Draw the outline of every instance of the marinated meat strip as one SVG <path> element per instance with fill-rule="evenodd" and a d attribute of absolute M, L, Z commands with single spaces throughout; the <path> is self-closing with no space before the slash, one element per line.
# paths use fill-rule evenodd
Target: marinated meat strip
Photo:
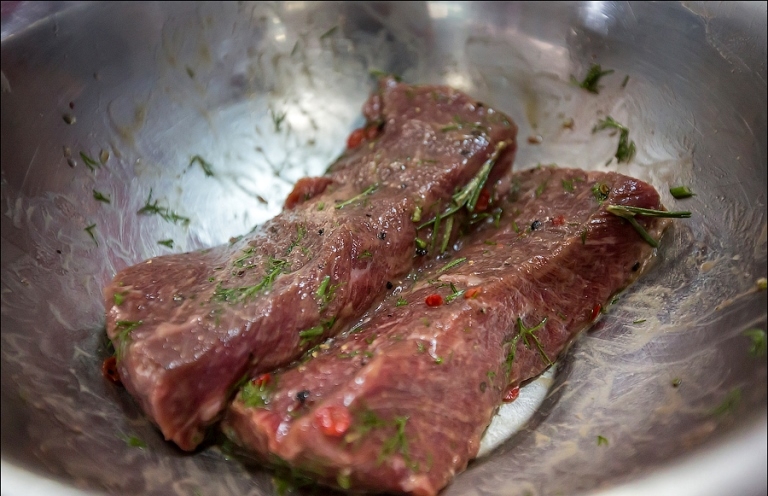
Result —
<path fill-rule="evenodd" d="M 628 205 L 659 210 L 659 195 L 650 185 L 619 174 L 548 168 L 515 173 L 513 193 L 501 204 L 503 211 L 496 228 L 493 218 L 478 228 L 449 260 L 441 260 L 403 280 L 379 306 L 349 331 L 311 351 L 299 365 L 245 384 L 221 423 L 224 434 L 262 459 L 290 466 L 292 470 L 314 477 L 321 483 L 355 490 L 434 495 L 476 455 L 482 435 L 507 390 L 544 371 L 579 332 L 592 325 L 595 309 L 632 281 L 654 252 L 629 223 L 606 210 L 607 205 Z M 638 217 L 638 221 L 657 240 L 665 225 L 664 220 Z"/>
<path fill-rule="evenodd" d="M 407 272 L 413 265 L 417 226 L 412 219 L 415 212 L 434 213 L 447 206 L 455 190 L 489 176 L 488 185 L 509 169 L 514 154 L 516 127 L 507 117 L 448 87 L 408 86 L 386 78 L 364 107 L 367 123 L 362 137 L 331 166 L 326 176 L 301 180 L 287 200 L 284 212 L 235 243 L 195 252 L 157 257 L 120 271 L 104 292 L 107 311 L 107 333 L 114 343 L 121 381 L 167 438 L 183 449 L 192 450 L 203 440 L 205 427 L 218 419 L 240 380 L 291 362 L 314 344 L 337 333 L 349 321 L 359 318 L 385 290 L 386 282 Z"/>

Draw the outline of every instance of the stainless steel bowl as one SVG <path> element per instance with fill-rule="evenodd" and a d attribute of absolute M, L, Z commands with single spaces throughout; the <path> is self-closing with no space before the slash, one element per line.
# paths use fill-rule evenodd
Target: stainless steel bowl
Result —
<path fill-rule="evenodd" d="M 163 441 L 124 392 L 106 384 L 98 367 L 104 352 L 101 288 L 118 269 L 155 255 L 219 244 L 276 214 L 294 179 L 323 172 L 359 119 L 359 108 L 371 87 L 370 69 L 398 72 L 406 81 L 448 83 L 510 113 L 522 128 L 517 169 L 545 163 L 624 172 L 648 180 L 660 190 L 668 208 L 693 210 L 693 219 L 676 222 L 663 241 L 654 270 L 620 297 L 595 329 L 578 341 L 561 364 L 547 399 L 527 425 L 492 454 L 475 462 L 444 493 L 449 495 L 596 494 L 754 495 L 766 493 L 766 358 L 752 352 L 745 329 L 766 329 L 766 295 L 755 282 L 766 275 L 766 3 L 453 3 L 325 3 L 296 1 L 280 3 L 158 3 L 2 2 L 2 491 L 3 495 L 99 492 L 134 494 L 272 494 L 271 474 L 226 459 L 215 446 L 189 456 Z M 615 152 L 617 136 L 590 132 L 596 121 L 608 114 L 627 125 L 639 151 L 631 164 L 606 163 Z M 593 62 L 614 70 L 597 96 L 569 84 L 570 76 L 582 77 Z M 137 213 L 151 194 L 160 207 L 192 219 L 188 226 Z M 697 196 L 675 201 L 668 192 L 669 185 L 689 185 Z M 203 158 L 215 174 L 208 177 L 195 156 Z M 94 199 L 94 189 L 110 199 L 110 203 Z M 541 136 L 542 144 L 528 143 L 527 136 Z M 173 248 L 157 244 L 172 238 Z"/>

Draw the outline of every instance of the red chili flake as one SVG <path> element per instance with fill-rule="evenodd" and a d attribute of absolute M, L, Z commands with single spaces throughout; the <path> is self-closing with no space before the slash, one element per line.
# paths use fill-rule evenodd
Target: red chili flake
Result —
<path fill-rule="evenodd" d="M 474 298 L 481 293 L 482 289 L 481 287 L 474 287 L 466 290 L 464 294 L 464 299 L 469 299 Z"/>
<path fill-rule="evenodd" d="M 443 303 L 443 299 L 441 295 L 439 294 L 433 294 L 426 297 L 425 302 L 428 306 L 433 307 L 441 306 Z"/>
<path fill-rule="evenodd" d="M 325 190 L 334 180 L 326 177 L 309 177 L 300 179 L 297 181 L 293 189 L 286 199 L 285 204 L 285 209 L 291 209 L 298 205 L 324 192 Z"/>
<path fill-rule="evenodd" d="M 481 212 L 487 210 L 489 204 L 490 198 L 490 192 L 484 187 L 480 192 L 474 211 L 477 212 Z"/>
<path fill-rule="evenodd" d="M 560 215 L 552 219 L 552 222 L 554 226 L 560 226 L 564 224 L 565 222 L 564 216 L 562 215 Z"/>
<path fill-rule="evenodd" d="M 121 381 L 117 367 L 116 357 L 113 355 L 104 360 L 102 367 L 102 372 L 103 376 L 112 382 L 116 384 L 121 384 Z"/>
<path fill-rule="evenodd" d="M 519 396 L 520 387 L 516 386 L 507 390 L 503 398 L 503 402 L 508 403 L 512 402 L 518 398 Z"/>
<path fill-rule="evenodd" d="M 365 128 L 365 136 L 368 140 L 372 140 L 376 138 L 378 136 L 379 132 L 378 126 L 375 124 L 371 124 Z"/>
<path fill-rule="evenodd" d="M 345 434 L 349 428 L 351 423 L 351 417 L 346 407 L 335 405 L 329 405 L 322 408 L 315 412 L 314 417 L 314 424 L 326 435 L 332 437 L 339 437 Z"/>
<path fill-rule="evenodd" d="M 263 386 L 268 384 L 271 380 L 271 376 L 269 373 L 265 373 L 256 378 L 253 379 L 252 382 L 255 386 Z"/>
<path fill-rule="evenodd" d="M 593 307 L 591 316 L 591 320 L 596 320 L 600 314 L 602 308 L 601 304 L 598 303 Z"/>
<path fill-rule="evenodd" d="M 358 128 L 351 133 L 348 138 L 347 143 L 347 148 L 351 149 L 355 148 L 361 144 L 365 137 L 365 130 L 362 128 Z"/>

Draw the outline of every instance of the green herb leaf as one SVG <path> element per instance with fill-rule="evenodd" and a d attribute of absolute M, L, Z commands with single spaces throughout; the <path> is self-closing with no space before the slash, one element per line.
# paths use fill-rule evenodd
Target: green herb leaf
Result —
<path fill-rule="evenodd" d="M 710 414 L 714 416 L 723 416 L 732 413 L 737 407 L 741 400 L 741 390 L 737 388 L 730 391 L 719 405 L 710 411 Z"/>
<path fill-rule="evenodd" d="M 463 263 L 468 260 L 467 259 L 466 257 L 461 257 L 450 262 L 441 268 L 437 271 L 438 274 L 442 273 Z"/>
<path fill-rule="evenodd" d="M 393 422 L 396 430 L 396 433 L 391 437 L 385 440 L 376 463 L 380 464 L 386 459 L 398 452 L 408 464 L 410 462 L 409 453 L 408 441 L 406 437 L 406 425 L 408 420 L 408 416 L 399 416 L 394 418 Z"/>
<path fill-rule="evenodd" d="M 608 442 L 607 438 L 603 437 L 602 435 L 598 435 L 597 438 L 597 445 L 600 446 L 608 446 L 609 442 Z"/>
<path fill-rule="evenodd" d="M 93 190 L 93 196 L 95 200 L 109 204 L 111 203 L 111 199 L 109 197 L 94 189 Z"/>
<path fill-rule="evenodd" d="M 601 65 L 597 64 L 593 64 L 590 68 L 583 80 L 580 83 L 575 77 L 571 76 L 571 82 L 576 85 L 592 93 L 597 94 L 599 93 L 599 81 L 602 77 L 610 74 L 614 72 L 614 70 L 602 70 Z"/>
<path fill-rule="evenodd" d="M 125 349 L 130 342 L 131 338 L 130 335 L 133 330 L 143 324 L 143 321 L 135 321 L 120 320 L 116 321 L 115 330 L 117 333 L 116 339 L 119 345 L 115 348 L 117 360 L 121 360 L 124 354 Z"/>
<path fill-rule="evenodd" d="M 622 89 L 625 88 L 629 80 L 630 76 L 628 75 L 626 75 L 621 84 L 621 87 Z"/>
<path fill-rule="evenodd" d="M 626 219 L 648 244 L 654 247 L 658 247 L 658 242 L 650 236 L 647 232 L 635 219 L 635 215 L 642 215 L 648 217 L 679 218 L 691 218 L 691 212 L 687 211 L 665 211 L 620 205 L 609 205 L 606 210 L 615 215 Z"/>
<path fill-rule="evenodd" d="M 634 141 L 629 140 L 629 129 L 616 121 L 612 117 L 608 116 L 604 119 L 599 121 L 595 126 L 592 131 L 594 133 L 601 130 L 610 128 L 619 130 L 620 134 L 619 142 L 615 156 L 619 163 L 625 162 L 629 162 L 635 154 L 636 148 Z"/>
<path fill-rule="evenodd" d="M 286 254 L 290 254 L 295 247 L 299 245 L 306 235 L 307 231 L 306 227 L 300 224 L 296 226 L 297 233 L 297 237 L 290 245 L 286 250 Z"/>
<path fill-rule="evenodd" d="M 669 191 L 672 196 L 677 199 L 683 199 L 691 197 L 695 195 L 692 191 L 688 186 L 678 186 L 674 187 L 670 187 Z"/>
<path fill-rule="evenodd" d="M 174 243 L 173 239 L 166 239 L 164 240 L 160 240 L 156 242 L 160 245 L 161 245 L 165 246 L 169 248 L 173 248 L 174 244 Z"/>
<path fill-rule="evenodd" d="M 130 436 L 121 433 L 120 437 L 126 444 L 127 446 L 136 448 L 141 449 L 146 449 L 147 446 L 146 443 L 137 437 L 132 435 Z"/>
<path fill-rule="evenodd" d="M 92 171 L 94 171 L 98 168 L 100 168 L 100 164 L 88 155 L 85 152 L 81 151 L 80 156 L 83 161 L 88 168 Z"/>
<path fill-rule="evenodd" d="M 333 27 L 327 30 L 327 31 L 320 35 L 319 39 L 322 40 L 331 36 L 338 30 L 338 26 L 333 26 Z"/>
<path fill-rule="evenodd" d="M 476 175 L 462 188 L 452 196 L 451 203 L 442 213 L 438 213 L 434 218 L 418 226 L 417 231 L 428 226 L 432 226 L 431 240 L 430 245 L 434 249 L 438 235 L 441 220 L 450 217 L 461 209 L 466 208 L 471 213 L 473 213 L 481 191 L 485 184 L 492 169 L 501 153 L 507 146 L 507 142 L 499 142 L 494 151 L 478 171 Z"/>
<path fill-rule="evenodd" d="M 335 206 L 336 209 L 341 209 L 373 193 L 379 187 L 378 183 L 374 183 L 367 188 L 361 193 L 348 200 L 347 200 L 336 205 Z"/>
<path fill-rule="evenodd" d="M 551 366 L 553 363 L 544 350 L 538 338 L 534 333 L 544 327 L 548 319 L 546 317 L 538 324 L 532 328 L 526 328 L 523 323 L 522 318 L 518 317 L 517 322 L 519 333 L 516 337 L 522 339 L 525 346 L 530 349 L 530 341 L 532 340 L 536 346 L 543 360 L 546 364 Z"/>
<path fill-rule="evenodd" d="M 408 301 L 406 300 L 401 296 L 399 296 L 396 303 L 396 307 L 399 307 L 408 305 Z"/>
<path fill-rule="evenodd" d="M 603 183 L 597 183 L 593 184 L 592 191 L 593 195 L 600 205 L 607 199 L 610 193 L 610 187 Z"/>
<path fill-rule="evenodd" d="M 369 250 L 365 250 L 360 254 L 359 254 L 357 258 L 360 259 L 372 258 L 372 254 Z"/>
<path fill-rule="evenodd" d="M 414 222 L 419 222 L 421 219 L 422 212 L 422 208 L 419 206 L 417 206 L 414 211 L 410 219 Z"/>
<path fill-rule="evenodd" d="M 185 225 L 188 225 L 190 221 L 188 217 L 181 216 L 170 210 L 169 207 L 160 207 L 157 199 L 152 203 L 152 190 L 150 189 L 149 195 L 143 207 L 137 211 L 137 214 L 142 215 L 157 215 L 169 222 L 176 224 L 180 222 Z"/>
<path fill-rule="evenodd" d="M 574 185 L 573 180 L 565 179 L 562 180 L 562 185 L 565 192 L 573 192 L 574 190 Z"/>
<path fill-rule="evenodd" d="M 766 355 L 766 332 L 760 329 L 755 328 L 746 330 L 743 334 L 747 337 L 752 340 L 751 346 L 749 350 L 750 354 L 756 357 L 762 357 Z"/>
<path fill-rule="evenodd" d="M 282 124 L 287 116 L 287 112 L 276 112 L 270 108 L 270 115 L 273 123 L 274 129 L 276 133 L 281 131 Z"/>
<path fill-rule="evenodd" d="M 248 299 L 263 290 L 269 289 L 280 274 L 288 271 L 291 265 L 285 260 L 277 259 L 269 256 L 266 274 L 262 280 L 257 284 L 250 286 L 234 288 L 223 288 L 220 282 L 216 287 L 211 299 L 221 302 L 235 303 L 239 301 Z"/>
<path fill-rule="evenodd" d="M 200 165 L 206 177 L 210 177 L 214 176 L 213 168 L 212 164 L 207 161 L 199 155 L 194 155 L 191 159 L 189 163 L 189 167 L 193 166 L 196 162 Z"/>
<path fill-rule="evenodd" d="M 349 475 L 347 474 L 339 473 L 337 476 L 337 481 L 336 479 L 337 484 L 341 489 L 346 490 L 350 489 L 351 485 L 351 480 Z"/>
<path fill-rule="evenodd" d="M 84 229 L 88 234 L 97 246 L 98 246 L 98 242 L 95 235 L 94 230 L 96 228 L 96 224 L 94 223 L 95 224 L 91 224 L 85 228 Z"/>
<path fill-rule="evenodd" d="M 114 305 L 119 306 L 124 302 L 125 298 L 125 294 L 123 293 L 115 293 L 113 296 Z"/>
<path fill-rule="evenodd" d="M 241 399 L 246 407 L 253 408 L 262 408 L 266 406 L 270 403 L 272 394 L 276 388 L 279 376 L 274 375 L 268 380 L 264 380 L 254 382 L 253 380 L 246 382 L 240 392 Z"/>

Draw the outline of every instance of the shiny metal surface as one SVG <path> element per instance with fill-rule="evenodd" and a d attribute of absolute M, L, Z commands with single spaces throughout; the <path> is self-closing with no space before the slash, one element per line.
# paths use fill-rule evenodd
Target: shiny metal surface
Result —
<path fill-rule="evenodd" d="M 766 329 L 766 292 L 757 290 L 756 279 L 766 276 L 766 99 L 766 3 L 749 3 L 325 3 L 296 1 L 273 4 L 10 2 L 2 3 L 2 494 L 273 494 L 271 474 L 226 459 L 214 445 L 190 457 L 164 442 L 124 393 L 105 383 L 98 368 L 104 355 L 101 288 L 119 268 L 155 255 L 219 244 L 275 214 L 294 180 L 308 174 L 320 174 L 342 147 L 372 84 L 370 68 L 397 72 L 410 82 L 448 83 L 510 113 L 521 127 L 518 170 L 543 163 L 616 170 L 650 181 L 662 194 L 668 208 L 693 210 L 692 220 L 677 222 L 660 247 L 656 266 L 613 305 L 594 330 L 575 343 L 560 366 L 547 399 L 525 428 L 455 479 L 445 495 L 600 494 L 754 495 L 766 493 L 766 358 L 751 355 L 746 328 Z M 631 164 L 606 163 L 615 151 L 617 136 L 590 132 L 597 120 L 609 114 L 628 126 L 639 151 Z M 569 85 L 570 75 L 582 76 L 593 62 L 617 71 L 603 79 L 599 96 Z M 136 214 L 151 193 L 162 205 L 192 219 L 188 226 Z M 666 189 L 677 184 L 690 185 L 698 196 L 675 201 Z M 191 158 L 197 154 L 213 165 L 211 178 Z M 135 436 L 148 444 L 144 450 L 126 446 L 125 436 Z M 111 198 L 109 204 L 94 200 L 93 189 Z M 527 143 L 527 136 L 542 136 L 542 144 Z M 156 243 L 173 238 L 173 249 Z"/>

